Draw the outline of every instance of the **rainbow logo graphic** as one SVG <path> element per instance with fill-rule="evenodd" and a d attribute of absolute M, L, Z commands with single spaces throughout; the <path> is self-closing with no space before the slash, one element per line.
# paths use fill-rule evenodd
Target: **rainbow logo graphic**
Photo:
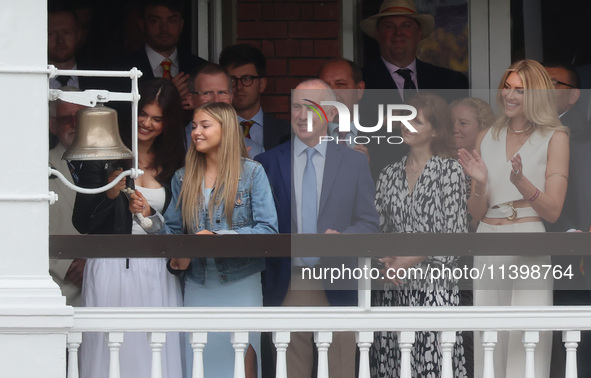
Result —
<path fill-rule="evenodd" d="M 311 110 L 316 113 L 321 121 L 323 120 L 322 116 L 323 115 L 324 117 L 324 121 L 328 123 L 327 115 L 326 114 L 323 108 L 317 103 L 313 101 L 307 99 L 303 99 L 303 100 L 308 102 L 312 104 L 312 105 L 303 104 Z M 322 114 L 321 116 L 321 114 L 318 110 L 319 110 L 323 113 Z"/>

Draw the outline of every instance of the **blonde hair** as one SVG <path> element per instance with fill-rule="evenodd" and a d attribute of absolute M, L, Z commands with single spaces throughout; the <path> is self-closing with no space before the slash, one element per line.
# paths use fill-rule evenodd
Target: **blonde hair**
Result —
<path fill-rule="evenodd" d="M 224 214 L 230 229 L 232 225 L 232 217 L 242 165 L 242 157 L 248 157 L 238 122 L 236 113 L 230 104 L 220 102 L 205 104 L 195 110 L 194 114 L 203 111 L 221 124 L 221 140 L 218 151 L 218 163 L 217 178 L 214 185 L 214 190 L 208 205 L 209 218 L 213 219 L 214 210 L 224 203 L 225 207 Z M 197 151 L 193 140 L 186 156 L 185 171 L 179 201 L 176 206 L 181 207 L 184 230 L 191 230 L 193 226 L 199 224 L 199 214 L 205 203 L 203 194 L 206 168 L 206 154 Z"/>
<path fill-rule="evenodd" d="M 495 119 L 495 115 L 490 105 L 485 101 L 479 98 L 471 97 L 467 97 L 460 99 L 454 100 L 450 105 L 450 109 L 453 109 L 454 107 L 462 105 L 470 107 L 474 112 L 478 125 L 479 130 L 483 130 L 492 125 Z"/>
<path fill-rule="evenodd" d="M 541 64 L 533 60 L 528 59 L 521 60 L 511 65 L 505 72 L 500 82 L 496 98 L 499 109 L 504 109 L 503 103 L 502 90 L 509 75 L 514 72 L 519 76 L 523 84 L 524 93 L 522 102 L 525 117 L 530 123 L 533 126 L 534 130 L 539 129 L 543 134 L 554 130 L 563 131 L 569 134 L 569 129 L 561 124 L 557 112 L 557 108 L 555 102 L 554 87 L 550 77 L 546 70 Z M 508 127 L 509 119 L 502 110 L 499 116 L 492 126 L 494 139 L 498 140 L 500 131 L 503 127 Z"/>

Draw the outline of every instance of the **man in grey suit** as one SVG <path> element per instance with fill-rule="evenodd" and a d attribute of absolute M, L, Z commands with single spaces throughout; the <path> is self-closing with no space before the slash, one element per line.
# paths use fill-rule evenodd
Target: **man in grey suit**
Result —
<path fill-rule="evenodd" d="M 77 170 L 75 162 L 62 160 L 63 153 L 72 145 L 76 132 L 76 114 L 83 106 L 58 100 L 50 103 L 50 118 L 49 122 L 50 132 L 55 135 L 58 141 L 57 145 L 49 151 L 49 164 L 73 182 L 77 182 Z M 72 215 L 76 194 L 73 190 L 69 189 L 57 177 L 51 176 L 49 182 L 49 190 L 55 192 L 58 196 L 58 201 L 49 207 L 49 235 L 65 235 L 78 234 L 72 223 Z M 50 275 L 60 287 L 68 305 L 79 306 L 85 259 L 50 259 L 49 266 Z M 74 90 L 75 88 L 66 87 L 61 90 Z"/>
<path fill-rule="evenodd" d="M 303 82 L 296 87 L 291 96 L 291 121 L 294 135 L 293 141 L 282 144 L 256 158 L 264 167 L 272 187 L 278 213 L 280 233 L 378 233 L 379 219 L 374 205 L 375 189 L 366 158 L 363 154 L 333 142 L 318 142 L 327 135 L 328 123 L 334 119 L 336 109 L 326 106 L 326 118 L 313 115 L 312 128 L 308 129 L 308 105 L 337 98 L 328 84 L 318 79 Z M 357 259 L 329 257 L 316 258 L 300 257 L 293 253 L 293 258 L 270 258 L 266 260 L 263 293 L 264 304 L 270 306 L 355 306 L 357 302 L 357 291 L 348 286 L 339 291 L 322 281 L 306 278 L 304 269 L 348 266 L 356 267 Z M 289 377 L 308 378 L 314 375 L 314 353 L 311 333 L 293 333 L 287 353 L 287 368 Z M 333 333 L 333 342 L 329 350 L 329 364 L 330 376 L 344 378 L 354 377 L 356 347 L 353 333 Z"/>

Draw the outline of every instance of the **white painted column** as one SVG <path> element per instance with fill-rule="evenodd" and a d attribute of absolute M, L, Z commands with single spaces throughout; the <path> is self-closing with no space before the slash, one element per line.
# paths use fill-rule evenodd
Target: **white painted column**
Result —
<path fill-rule="evenodd" d="M 124 333 L 120 332 L 111 332 L 107 335 L 108 341 L 108 345 L 110 353 L 109 370 L 109 378 L 121 378 L 120 373 L 120 356 L 119 354 L 120 348 L 124 340 Z"/>
<path fill-rule="evenodd" d="M 496 345 L 498 336 L 496 331 L 483 331 L 482 334 L 482 345 L 484 349 L 484 355 L 483 378 L 495 378 L 494 365 L 494 349 Z"/>
<path fill-rule="evenodd" d="M 287 378 L 287 372 L 286 353 L 290 340 L 290 332 L 273 332 L 273 342 L 275 346 L 277 354 L 276 361 L 276 378 Z"/>
<path fill-rule="evenodd" d="M 67 335 L 68 359 L 68 365 L 67 378 L 79 378 L 78 355 L 78 351 L 82 341 L 82 332 L 72 332 Z"/>
<path fill-rule="evenodd" d="M 155 333 L 148 333 L 148 338 L 149 342 L 152 352 L 151 378 L 162 378 L 163 374 L 162 367 L 162 350 L 165 344 L 166 340 L 166 333 L 162 332 Z"/>
<path fill-rule="evenodd" d="M 46 0 L 24 0 L 16 2 L 4 1 L 0 3 L 0 88 L 0 106 L 3 116 L 0 144 L 0 159 L 3 169 L 0 188 L 0 238 L 2 242 L 0 270 L 0 363 L 3 377 L 29 377 L 62 378 L 66 376 L 65 356 L 66 350 L 66 333 L 73 323 L 73 309 L 66 306 L 58 287 L 48 273 L 48 75 L 43 73 L 29 74 L 18 74 L 1 72 L 18 68 L 38 71 L 47 69 L 47 23 Z"/>
<path fill-rule="evenodd" d="M 244 359 L 246 346 L 248 346 L 249 338 L 248 332 L 234 332 L 231 336 L 231 342 L 235 351 L 234 370 L 234 378 L 245 378 L 245 363 Z"/>
<path fill-rule="evenodd" d="M 370 378 L 370 371 L 369 352 L 372 344 L 374 340 L 374 332 L 356 332 L 356 340 L 359 350 L 360 355 L 359 358 L 359 378 Z"/>
<path fill-rule="evenodd" d="M 534 352 L 536 346 L 539 341 L 539 332 L 535 331 L 525 331 L 522 338 L 526 354 L 525 374 L 525 378 L 535 378 L 535 356 Z"/>
<path fill-rule="evenodd" d="M 207 342 L 207 333 L 203 332 L 194 332 L 189 335 L 189 342 L 193 350 L 193 365 L 192 378 L 204 378 L 204 366 L 203 351 Z"/>
<path fill-rule="evenodd" d="M 332 341 L 332 332 L 314 332 L 314 340 L 316 344 L 318 353 L 318 357 L 317 378 L 329 378 L 329 369 L 328 354 L 328 350 Z"/>
<path fill-rule="evenodd" d="M 562 331 L 562 339 L 565 345 L 566 351 L 566 357 L 565 378 L 577 378 L 578 374 L 577 365 L 577 348 L 581 338 L 581 331 Z"/>
<path fill-rule="evenodd" d="M 399 345 L 401 352 L 401 369 L 400 378 L 411 378 L 412 374 L 411 359 L 411 350 L 413 345 L 415 341 L 415 333 L 411 331 L 404 331 L 398 333 L 398 339 Z"/>
<path fill-rule="evenodd" d="M 453 362 L 452 364 L 453 356 L 453 348 L 455 344 L 456 340 L 456 332 L 450 331 L 442 332 L 441 331 L 440 338 L 442 353 L 442 378 L 453 378 Z"/>

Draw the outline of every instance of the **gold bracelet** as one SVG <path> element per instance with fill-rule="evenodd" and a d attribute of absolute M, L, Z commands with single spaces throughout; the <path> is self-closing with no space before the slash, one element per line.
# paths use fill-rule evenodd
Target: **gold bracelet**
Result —
<path fill-rule="evenodd" d="M 474 190 L 474 195 L 478 197 L 485 197 L 488 193 L 488 186 L 487 186 L 484 194 L 479 194 L 475 191 L 477 190 Z"/>
<path fill-rule="evenodd" d="M 553 174 L 547 177 L 549 178 L 555 176 L 559 176 L 565 178 L 568 182 L 568 176 L 564 175 L 560 173 L 557 173 Z"/>

